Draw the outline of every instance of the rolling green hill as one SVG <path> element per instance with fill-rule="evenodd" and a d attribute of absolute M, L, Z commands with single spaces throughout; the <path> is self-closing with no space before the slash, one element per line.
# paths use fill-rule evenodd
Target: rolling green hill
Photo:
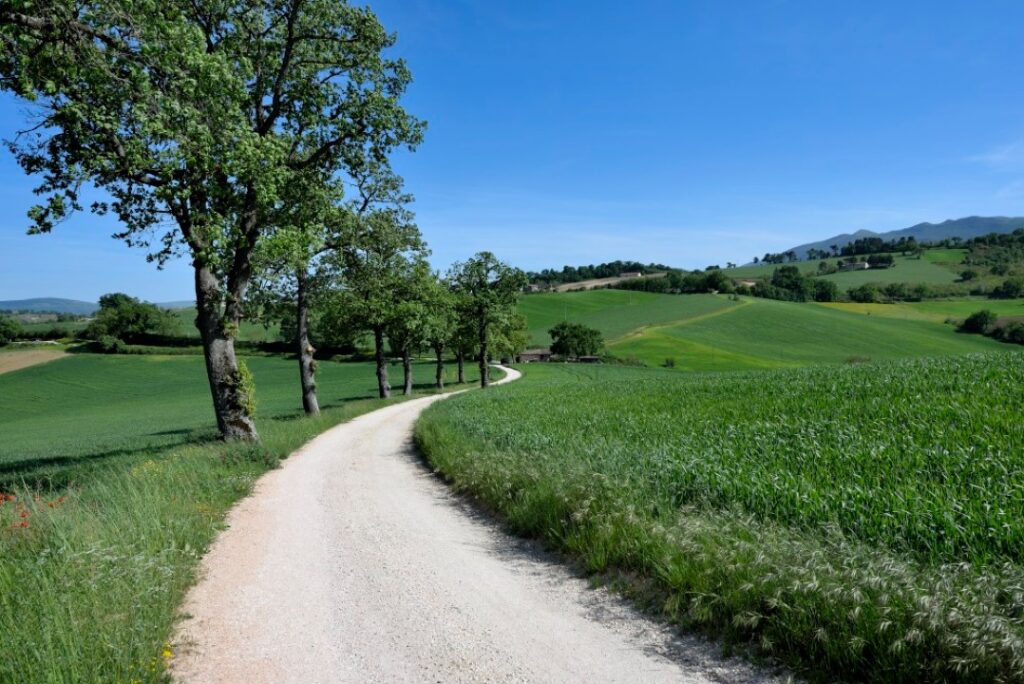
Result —
<path fill-rule="evenodd" d="M 725 297 L 706 295 L 680 296 L 618 290 L 594 290 L 596 291 L 540 294 L 525 296 L 520 301 L 519 310 L 527 317 L 532 344 L 545 346 L 551 343 L 547 331 L 558 323 L 566 320 L 585 324 L 601 331 L 606 341 L 614 340 L 643 327 L 668 323 L 716 312 L 737 305 Z"/>
<path fill-rule="evenodd" d="M 927 250 L 922 258 L 910 257 L 894 254 L 895 264 L 892 268 L 840 272 L 824 276 L 824 279 L 834 281 L 841 290 L 869 283 L 883 284 L 900 283 L 938 285 L 951 284 L 957 281 L 959 272 L 963 268 L 958 265 L 966 250 Z M 757 264 L 722 270 L 725 274 L 734 279 L 754 279 L 770 277 L 776 268 L 780 266 L 775 264 Z M 819 261 L 800 261 L 792 264 L 808 275 L 817 275 Z M 829 262 L 834 264 L 838 259 L 830 257 Z"/>
<path fill-rule="evenodd" d="M 653 367 L 672 359 L 676 368 L 691 370 L 731 370 L 798 366 L 819 363 L 841 363 L 855 357 L 871 360 L 920 356 L 938 356 L 973 352 L 1007 350 L 1006 346 L 983 337 L 962 335 L 943 322 L 948 317 L 963 317 L 988 304 L 980 302 L 945 302 L 943 308 L 932 302 L 903 305 L 825 305 L 746 298 L 735 301 L 724 295 L 662 295 L 608 290 L 531 296 L 523 298 L 519 309 L 527 316 L 534 344 L 548 344 L 546 330 L 561 320 L 584 323 L 602 331 L 611 353 L 620 358 L 634 359 Z M 1000 303 L 997 314 L 1008 315 L 1022 307 L 1018 301 Z"/>

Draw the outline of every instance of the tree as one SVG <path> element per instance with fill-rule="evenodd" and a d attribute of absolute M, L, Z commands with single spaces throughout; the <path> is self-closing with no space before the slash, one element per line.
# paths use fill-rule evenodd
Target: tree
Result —
<path fill-rule="evenodd" d="M 800 301 L 806 299 L 806 294 L 808 287 L 806 280 L 797 266 L 783 266 L 775 269 L 771 278 L 771 285 L 777 288 L 790 291 L 794 294 L 793 298 Z"/>
<path fill-rule="evenodd" d="M 859 303 L 873 303 L 877 301 L 877 288 L 871 284 L 864 284 L 856 288 L 849 288 L 847 294 L 851 301 Z"/>
<path fill-rule="evenodd" d="M 347 319 L 355 326 L 372 334 L 379 396 L 389 398 L 391 389 L 388 374 L 385 344 L 386 334 L 394 313 L 394 292 L 401 287 L 403 276 L 411 264 L 425 256 L 427 252 L 418 228 L 412 221 L 411 213 L 399 207 L 375 209 L 365 215 L 351 214 L 354 223 L 353 238 L 337 253 L 344 270 L 344 292 L 342 296 Z"/>
<path fill-rule="evenodd" d="M 524 273 L 499 261 L 494 254 L 485 251 L 479 253 L 465 262 L 455 264 L 452 268 L 449 278 L 460 295 L 461 315 L 473 323 L 475 330 L 481 387 L 487 388 L 490 383 L 488 363 L 490 350 L 489 343 L 496 330 L 516 314 L 515 307 L 521 292 L 529 281 Z"/>
<path fill-rule="evenodd" d="M 393 352 L 402 359 L 403 369 L 403 395 L 410 396 L 413 390 L 412 354 L 426 344 L 430 313 L 430 291 L 433 287 L 434 277 L 423 257 L 400 265 L 401 271 L 396 274 L 392 291 L 392 306 L 386 328 L 386 335 Z"/>
<path fill-rule="evenodd" d="M 603 346 L 603 339 L 600 331 L 578 323 L 563 322 L 558 324 L 548 331 L 552 339 L 551 349 L 553 353 L 566 357 L 592 356 L 598 353 Z"/>
<path fill-rule="evenodd" d="M 97 339 L 107 336 L 129 343 L 140 341 L 145 335 L 165 334 L 171 330 L 175 323 L 175 317 L 170 312 L 122 293 L 114 293 L 101 296 L 99 300 L 99 309 L 94 319 L 86 328 L 85 334 L 88 338 Z"/>
<path fill-rule="evenodd" d="M 816 278 L 813 282 L 813 297 L 815 302 L 833 302 L 839 300 L 839 288 L 834 282 Z"/>
<path fill-rule="evenodd" d="M 530 341 L 530 335 L 527 317 L 522 314 L 514 313 L 504 319 L 500 325 L 496 328 L 489 344 L 495 355 L 500 358 L 513 358 L 526 349 Z"/>
<path fill-rule="evenodd" d="M 254 252 L 254 270 L 257 274 L 248 294 L 250 308 L 258 310 L 263 318 L 276 318 L 282 322 L 281 328 L 288 341 L 294 343 L 298 362 L 302 405 L 306 415 L 318 415 L 320 411 L 316 387 L 315 348 L 311 342 L 310 310 L 339 277 L 334 263 L 324 258 L 325 253 L 344 239 L 341 231 L 345 221 L 338 216 L 344 210 L 336 204 L 342 197 L 341 185 L 329 178 L 297 175 L 282 193 L 284 200 L 282 209 L 275 214 L 276 222 Z"/>
<path fill-rule="evenodd" d="M 363 149 L 368 141 L 422 128 L 397 103 L 411 79 L 404 62 L 382 56 L 395 43 L 370 10 L 335 0 L 243 0 L 237 3 L 129 3 L 101 0 L 87 5 L 58 0 L 0 5 L 0 87 L 31 101 L 37 110 L 33 126 L 10 145 L 24 171 L 43 177 L 37 190 L 47 198 L 30 212 L 31 232 L 44 233 L 82 207 L 79 189 L 86 182 L 106 192 L 114 201 L 91 204 L 96 213 L 114 212 L 124 227 L 118 238 L 153 249 L 148 257 L 160 263 L 186 252 L 194 267 L 199 328 L 217 423 L 224 439 L 259 439 L 233 347 L 253 269 L 252 254 L 281 206 L 281 194 L 296 174 L 332 175 L 351 151 Z"/>
<path fill-rule="evenodd" d="M 20 325 L 13 319 L 0 314 L 0 346 L 4 346 L 17 339 L 20 332 Z"/>
<path fill-rule="evenodd" d="M 424 340 L 435 353 L 435 388 L 444 389 L 444 353 L 453 342 L 457 333 L 456 322 L 455 297 L 447 282 L 441 281 L 435 274 L 423 292 L 426 309 L 426 317 L 424 327 Z M 460 382 L 464 382 L 464 374 L 460 374 Z"/>

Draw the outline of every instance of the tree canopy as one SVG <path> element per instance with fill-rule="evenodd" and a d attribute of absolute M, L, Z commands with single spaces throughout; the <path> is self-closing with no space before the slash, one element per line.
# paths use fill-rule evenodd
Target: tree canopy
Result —
<path fill-rule="evenodd" d="M 237 3 L 169 1 L 101 0 L 85 5 L 67 0 L 31 0 L 0 6 L 0 87 L 32 103 L 34 118 L 30 127 L 9 144 L 23 170 L 42 179 L 37 190 L 45 199 L 29 213 L 32 232 L 46 232 L 83 206 L 81 187 L 87 183 L 106 192 L 112 200 L 90 204 L 92 212 L 116 214 L 123 226 L 117 237 L 149 249 L 149 258 L 158 262 L 187 252 L 196 271 L 197 324 L 201 335 L 218 424 L 225 438 L 257 439 L 234 350 L 234 338 L 253 271 L 253 251 L 271 228 L 288 222 L 286 199 L 302 191 L 307 202 L 317 204 L 316 194 L 332 192 L 328 180 L 343 168 L 356 169 L 380 162 L 394 146 L 417 144 L 424 127 L 398 104 L 411 78 L 404 61 L 384 56 L 395 41 L 368 8 L 351 6 L 340 0 L 243 0 Z"/>
<path fill-rule="evenodd" d="M 561 322 L 548 331 L 552 339 L 551 352 L 566 357 L 592 356 L 597 354 L 603 346 L 603 338 L 600 331 L 579 323 Z"/>

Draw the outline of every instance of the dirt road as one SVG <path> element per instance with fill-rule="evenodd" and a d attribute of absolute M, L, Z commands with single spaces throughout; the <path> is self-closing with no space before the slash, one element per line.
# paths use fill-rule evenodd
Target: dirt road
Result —
<path fill-rule="evenodd" d="M 51 361 L 66 356 L 66 352 L 61 349 L 47 349 L 31 348 L 33 349 L 4 351 L 0 352 L 0 374 Z"/>
<path fill-rule="evenodd" d="M 417 415 L 440 397 L 429 397 L 387 407 L 325 432 L 259 481 L 254 493 L 231 512 L 227 529 L 203 561 L 203 579 L 189 594 L 172 664 L 174 676 L 183 682 L 304 682 L 734 682 L 767 680 L 746 665 L 714 656 L 717 649 L 698 639 L 680 639 L 602 590 L 595 590 L 531 544 L 515 539 L 453 495 L 421 462 L 412 449 L 411 434 Z"/>

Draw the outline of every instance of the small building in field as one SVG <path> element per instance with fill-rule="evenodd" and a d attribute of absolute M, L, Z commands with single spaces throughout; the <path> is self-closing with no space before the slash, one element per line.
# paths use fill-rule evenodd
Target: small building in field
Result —
<path fill-rule="evenodd" d="M 620 278 L 638 278 L 643 277 L 643 273 L 639 272 L 621 272 L 619 275 Z"/>
<path fill-rule="evenodd" d="M 757 280 L 742 279 L 735 282 L 738 286 L 742 286 L 752 288 L 757 285 Z"/>
<path fill-rule="evenodd" d="M 849 262 L 843 263 L 840 267 L 840 271 L 845 271 L 868 270 L 870 267 L 867 262 L 857 261 L 859 262 Z"/>
<path fill-rule="evenodd" d="M 550 361 L 552 354 L 551 350 L 546 348 L 537 348 L 535 349 L 528 349 L 521 352 L 517 355 L 516 360 L 519 363 L 546 362 Z"/>

